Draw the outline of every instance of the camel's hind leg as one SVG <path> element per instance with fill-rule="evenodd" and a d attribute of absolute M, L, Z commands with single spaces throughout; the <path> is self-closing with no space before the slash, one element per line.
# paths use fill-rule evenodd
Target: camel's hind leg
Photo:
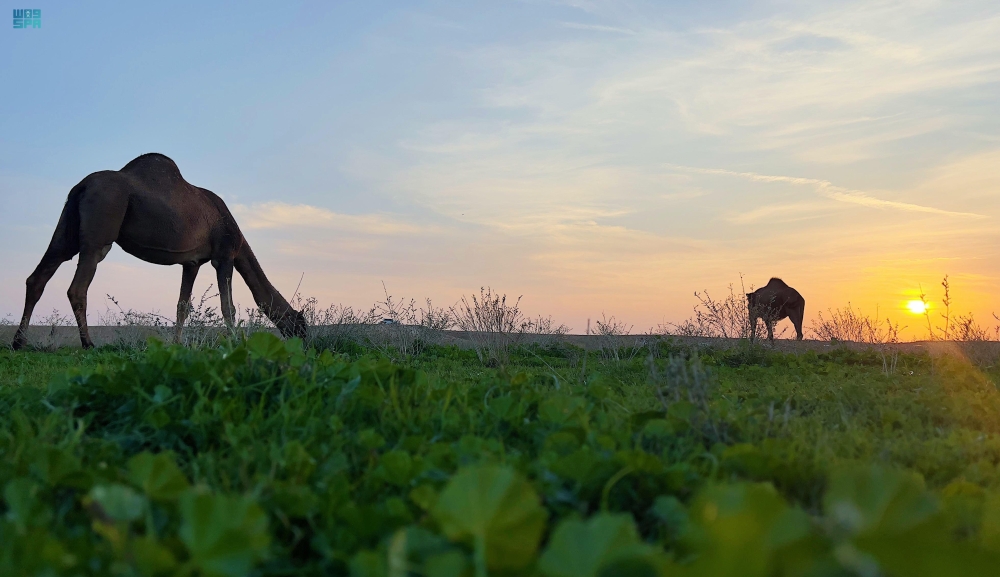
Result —
<path fill-rule="evenodd" d="M 62 248 L 50 246 L 35 269 L 26 281 L 26 290 L 25 305 L 20 323 L 11 346 L 16 350 L 23 348 L 27 343 L 27 331 L 33 311 L 44 290 L 45 286 L 62 263 L 73 258 L 74 254 L 66 250 L 59 250 Z"/>
<path fill-rule="evenodd" d="M 194 283 L 200 267 L 199 263 L 183 263 L 182 280 L 179 299 L 177 307 L 177 311 L 174 341 L 180 344 L 183 325 L 189 312 L 191 306 L 190 301 Z"/>
<path fill-rule="evenodd" d="M 90 337 L 87 322 L 87 295 L 89 287 L 95 275 L 97 266 L 104 258 L 112 247 L 111 243 L 96 249 L 86 249 L 81 251 L 75 276 L 67 292 L 73 312 L 78 324 L 82 346 L 86 349 L 93 348 L 94 345 Z"/>
<path fill-rule="evenodd" d="M 82 190 L 76 187 L 69 194 L 50 242 L 41 260 L 26 281 L 26 291 L 25 304 L 21 320 L 11 347 L 16 350 L 24 347 L 27 343 L 27 331 L 34 308 L 42 295 L 46 285 L 61 264 L 73 258 L 79 251 L 79 197 Z"/>
<path fill-rule="evenodd" d="M 802 340 L 804 335 L 803 334 L 802 326 L 804 314 L 804 302 L 802 305 L 788 311 L 788 316 L 795 328 L 797 340 Z"/>

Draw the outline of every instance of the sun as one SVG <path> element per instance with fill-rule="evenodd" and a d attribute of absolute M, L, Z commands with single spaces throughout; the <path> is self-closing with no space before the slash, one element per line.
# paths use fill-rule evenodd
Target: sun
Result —
<path fill-rule="evenodd" d="M 920 300 L 911 300 L 906 303 L 907 308 L 911 313 L 919 315 L 927 313 L 928 306 L 924 301 Z"/>

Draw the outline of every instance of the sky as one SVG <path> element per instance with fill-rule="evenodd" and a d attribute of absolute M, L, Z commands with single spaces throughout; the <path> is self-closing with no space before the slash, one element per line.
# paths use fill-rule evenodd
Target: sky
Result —
<path fill-rule="evenodd" d="M 996 1 L 724 2 L 530 1 L 510 2 L 87 2 L 38 2 L 22 6 L 42 9 L 42 28 L 15 31 L 9 18 L 0 31 L 0 318 L 20 319 L 25 281 L 46 248 L 68 191 L 90 172 L 120 168 L 139 154 L 158 151 L 174 159 L 189 182 L 216 192 L 228 203 L 271 281 L 286 297 L 294 293 L 364 309 L 388 294 L 446 306 L 484 286 L 521 299 L 521 308 L 584 332 L 588 320 L 614 316 L 639 332 L 690 317 L 699 290 L 717 297 L 781 277 L 805 296 L 807 328 L 819 313 L 849 305 L 899 321 L 911 339 L 926 335 L 923 319 L 906 312 L 905 303 L 923 292 L 938 306 L 943 275 L 949 275 L 953 312 L 969 313 L 990 327 L 1000 304 L 1000 6 Z M 90 322 L 98 322 L 112 294 L 123 307 L 174 316 L 181 269 L 144 263 L 116 247 L 100 266 L 90 290 Z M 66 293 L 76 262 L 67 262 L 51 280 L 34 316 L 69 310 Z M 216 280 L 207 264 L 195 284 L 198 296 Z M 245 307 L 253 303 L 247 288 L 237 280 L 234 298 Z"/>

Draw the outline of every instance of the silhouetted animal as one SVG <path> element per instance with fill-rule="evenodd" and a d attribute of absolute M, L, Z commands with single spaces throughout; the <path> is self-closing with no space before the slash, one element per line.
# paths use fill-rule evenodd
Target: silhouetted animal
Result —
<path fill-rule="evenodd" d="M 773 328 L 776 322 L 788 317 L 794 325 L 798 341 L 803 339 L 802 325 L 805 302 L 803 297 L 794 289 L 778 278 L 771 278 L 767 285 L 750 293 L 746 293 L 751 327 L 751 340 L 756 338 L 757 318 L 763 319 L 767 328 L 768 338 L 773 343 Z"/>
<path fill-rule="evenodd" d="M 182 264 L 183 270 L 174 339 L 179 340 L 188 309 L 194 281 L 201 265 L 210 261 L 216 270 L 223 316 L 228 325 L 232 326 L 234 314 L 231 283 L 234 266 L 246 282 L 258 307 L 279 329 L 284 336 L 305 337 L 306 325 L 303 315 L 292 308 L 268 280 L 225 203 L 215 193 L 186 183 L 173 160 L 163 155 L 153 153 L 140 156 L 118 171 L 103 171 L 92 173 L 71 189 L 51 241 L 39 264 L 27 280 L 24 312 L 12 344 L 15 350 L 26 345 L 26 332 L 32 312 L 48 281 L 62 263 L 79 254 L 77 269 L 67 294 L 79 327 L 81 342 L 86 349 L 93 346 L 87 326 L 87 293 L 99 263 L 116 243 L 126 252 L 148 262 L 165 265 Z"/>

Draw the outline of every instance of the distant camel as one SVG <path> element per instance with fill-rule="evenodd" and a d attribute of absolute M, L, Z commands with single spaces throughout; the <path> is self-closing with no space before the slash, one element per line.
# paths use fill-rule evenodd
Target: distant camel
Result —
<path fill-rule="evenodd" d="M 67 295 L 78 324 L 83 348 L 94 347 L 87 326 L 87 293 L 98 266 L 116 242 L 124 251 L 150 263 L 166 265 L 181 264 L 183 269 L 174 340 L 179 341 L 196 276 L 201 265 L 210 261 L 216 270 L 222 311 L 227 326 L 233 326 L 232 277 L 234 267 L 246 282 L 258 307 L 278 328 L 283 336 L 305 337 L 306 327 L 304 316 L 292 308 L 268 280 L 225 203 L 214 193 L 185 182 L 175 162 L 163 155 L 152 153 L 137 157 L 119 171 L 103 171 L 92 173 L 71 189 L 51 241 L 39 264 L 27 280 L 25 308 L 11 347 L 19 349 L 26 345 L 26 333 L 33 310 L 49 280 L 61 264 L 79 254 L 78 265 Z"/>
<path fill-rule="evenodd" d="M 756 340 L 757 318 L 763 319 L 767 328 L 768 338 L 773 343 L 773 326 L 779 321 L 787 317 L 791 320 L 795 328 L 798 341 L 803 339 L 802 325 L 805 302 L 803 297 L 794 289 L 778 278 L 771 278 L 766 286 L 747 294 L 751 331 L 751 340 Z"/>

